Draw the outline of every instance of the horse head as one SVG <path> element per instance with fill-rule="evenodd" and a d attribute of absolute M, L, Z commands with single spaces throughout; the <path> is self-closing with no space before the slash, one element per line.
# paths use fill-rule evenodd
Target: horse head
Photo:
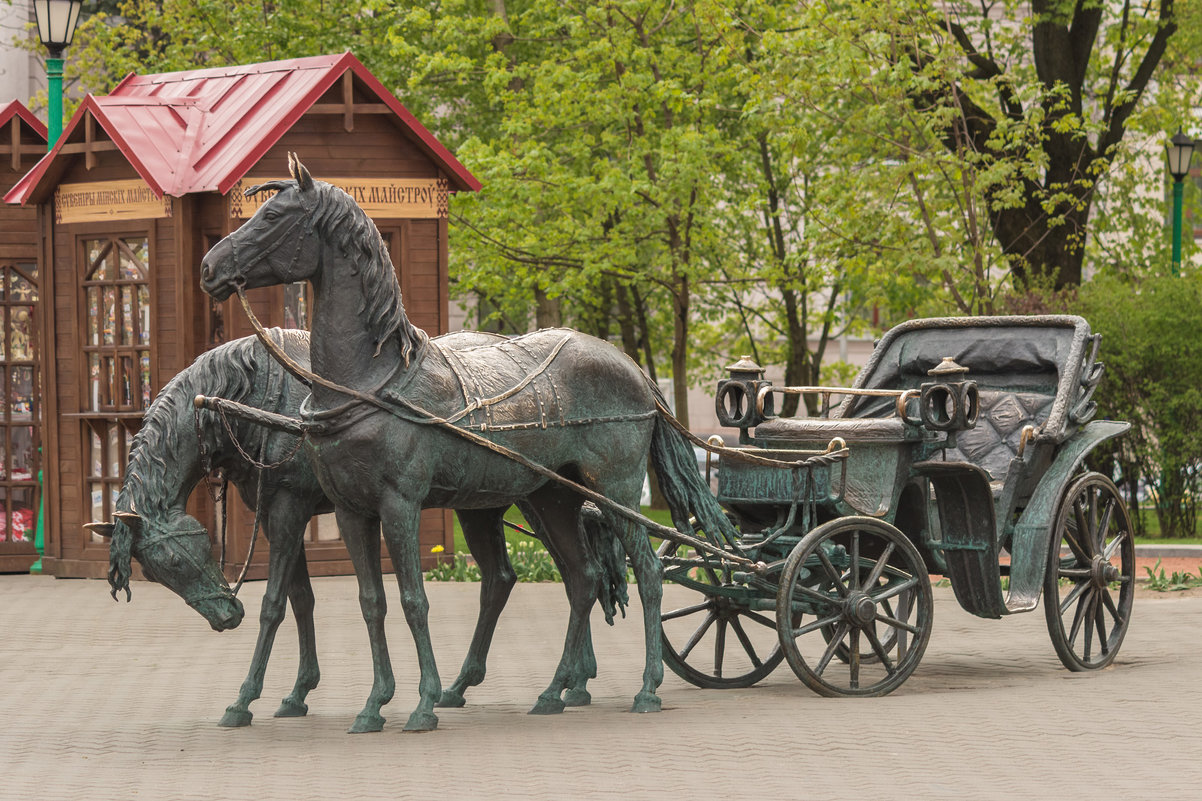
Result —
<path fill-rule="evenodd" d="M 289 153 L 289 170 L 293 180 L 273 181 L 251 187 L 243 193 L 248 197 L 266 191 L 275 191 L 276 195 L 265 202 L 245 224 L 216 244 L 202 260 L 201 285 L 204 291 L 221 302 L 240 288 L 249 288 L 304 281 L 314 276 L 320 264 L 321 246 L 313 236 L 314 214 L 318 189 L 315 181 L 294 153 Z"/>
<path fill-rule="evenodd" d="M 149 520 L 133 512 L 116 512 L 116 521 L 88 523 L 85 528 L 111 539 L 109 580 L 115 600 L 119 590 L 124 590 L 129 601 L 130 555 L 138 560 L 147 579 L 162 584 L 177 594 L 206 619 L 215 631 L 237 628 L 244 616 L 244 607 L 234 595 L 211 551 L 208 531 L 194 518 L 183 513 L 161 520 Z"/>

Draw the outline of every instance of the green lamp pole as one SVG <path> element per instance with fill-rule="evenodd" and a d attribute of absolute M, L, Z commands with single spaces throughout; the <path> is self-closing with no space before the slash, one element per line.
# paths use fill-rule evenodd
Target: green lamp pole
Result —
<path fill-rule="evenodd" d="M 34 8 L 40 40 L 47 49 L 46 65 L 48 82 L 48 150 L 53 148 L 61 134 L 63 121 L 63 91 L 62 80 L 64 60 L 63 50 L 71 44 L 84 0 L 33 0 Z"/>
<path fill-rule="evenodd" d="M 71 44 L 84 0 L 32 0 L 40 39 L 47 50 L 46 64 L 48 83 L 48 134 L 47 151 L 52 150 L 62 133 L 63 121 L 63 50 Z M 42 573 L 42 558 L 45 552 L 45 505 L 42 487 L 42 471 L 38 470 L 39 506 L 34 545 L 39 558 L 30 568 L 31 573 Z"/>
<path fill-rule="evenodd" d="M 1179 276 L 1182 256 L 1183 181 L 1188 175 L 1195 142 L 1180 130 L 1171 139 L 1167 148 L 1169 172 L 1174 181 L 1173 190 L 1172 243 L 1172 276 Z"/>

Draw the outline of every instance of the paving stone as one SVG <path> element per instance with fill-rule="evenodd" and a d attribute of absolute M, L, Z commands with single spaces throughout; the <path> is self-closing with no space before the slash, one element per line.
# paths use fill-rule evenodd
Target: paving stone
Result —
<path fill-rule="evenodd" d="M 696 689 L 667 672 L 661 714 L 635 715 L 626 712 L 640 683 L 643 639 L 638 604 L 611 629 L 598 614 L 593 625 L 600 676 L 590 684 L 594 704 L 545 718 L 525 714 L 555 670 L 567 618 L 567 603 L 560 585 L 518 585 L 499 626 L 486 683 L 470 691 L 465 709 L 441 710 L 439 731 L 415 736 L 400 731 L 416 698 L 417 662 L 394 588 L 387 628 L 398 686 L 383 733 L 352 736 L 345 732 L 371 688 L 370 656 L 353 578 L 315 579 L 317 635 L 322 677 L 305 718 L 270 717 L 296 676 L 296 635 L 289 619 L 281 627 L 252 727 L 230 731 L 215 725 L 243 679 L 253 649 L 262 581 L 243 587 L 248 620 L 236 631 L 218 634 L 177 598 L 157 585 L 135 583 L 133 603 L 112 603 L 105 582 L 56 580 L 38 576 L 1 576 L 0 581 L 0 689 L 0 799 L 420 799 L 735 798 L 825 799 L 1162 798 L 1196 791 L 1202 776 L 1202 734 L 1196 722 L 1202 703 L 1202 597 L 1137 598 L 1131 630 L 1114 667 L 1095 674 L 1072 674 L 1061 667 L 1047 638 L 1042 611 L 996 621 L 976 619 L 959 609 L 948 589 L 936 588 L 935 628 L 926 656 L 912 678 L 892 696 L 875 699 L 825 699 L 807 691 L 785 665 L 757 688 L 726 691 Z M 444 683 L 454 678 L 476 622 L 477 584 L 428 584 L 431 629 Z"/>

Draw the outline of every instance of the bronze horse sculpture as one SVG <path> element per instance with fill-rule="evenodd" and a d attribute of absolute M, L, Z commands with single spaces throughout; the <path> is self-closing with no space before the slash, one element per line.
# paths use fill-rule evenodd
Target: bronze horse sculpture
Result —
<path fill-rule="evenodd" d="M 207 411 L 194 418 L 193 399 L 198 394 L 219 396 L 270 412 L 295 416 L 310 390 L 279 366 L 253 335 L 221 345 L 201 355 L 163 388 L 147 411 L 131 451 L 113 522 L 88 523 L 89 529 L 110 539 L 110 567 L 108 576 L 114 599 L 121 590 L 130 598 L 131 558 L 137 559 L 148 579 L 164 584 L 198 611 L 216 631 L 235 628 L 245 614 L 212 554 L 209 531 L 185 511 L 189 495 L 210 470 L 221 469 L 249 507 L 257 510 L 270 547 L 268 581 L 260 613 L 260 629 L 248 676 L 218 725 L 229 727 L 248 726 L 253 718 L 248 706 L 260 696 L 276 632 L 283 619 L 286 601 L 291 603 L 298 630 L 300 661 L 295 686 L 275 713 L 276 718 L 307 715 L 306 696 L 320 681 L 313 622 L 314 597 L 303 550 L 306 526 L 313 515 L 333 511 L 306 457 L 293 458 L 298 440 L 291 434 L 259 427 L 232 415 L 220 422 Z M 463 690 L 482 681 L 490 636 L 516 579 L 503 543 L 474 541 L 469 546 L 482 568 L 481 611 L 476 633 L 459 678 L 444 695 L 444 703 L 463 703 Z M 309 333 L 302 330 L 271 329 L 266 334 L 298 364 L 309 365 Z M 603 584 L 600 598 L 610 613 L 624 600 L 615 576 L 613 556 L 600 566 L 611 579 Z M 438 338 L 446 347 L 463 348 L 502 339 L 487 333 L 462 332 Z M 576 704 L 587 703 L 586 680 L 596 675 L 590 643 L 586 657 L 591 666 L 569 691 Z M 246 459 L 246 455 L 273 466 L 260 471 Z"/>
<path fill-rule="evenodd" d="M 88 523 L 87 528 L 110 538 L 110 565 L 108 576 L 114 599 L 121 590 L 130 596 L 131 558 L 136 558 L 148 579 L 161 583 L 184 598 L 218 631 L 236 627 L 243 620 L 243 610 L 213 557 L 208 529 L 185 511 L 189 496 L 210 470 L 221 469 L 249 507 L 257 508 L 270 546 L 269 577 L 260 613 L 260 629 L 251 666 L 236 701 L 226 711 L 221 726 L 242 726 L 250 724 L 249 704 L 259 697 L 275 634 L 283 618 L 285 601 L 290 601 L 297 624 L 300 660 L 296 683 L 275 714 L 279 717 L 306 715 L 305 697 L 320 681 L 313 622 L 314 599 L 303 551 L 304 532 L 312 515 L 332 510 L 305 458 L 286 459 L 296 449 L 297 437 L 231 419 L 229 429 L 213 419 L 200 426 L 194 416 L 192 399 L 201 392 L 219 393 L 255 407 L 283 414 L 296 414 L 308 389 L 271 360 L 266 350 L 253 336 L 212 348 L 165 385 L 148 409 L 131 448 L 123 484 L 115 504 L 115 521 Z M 303 331 L 273 329 L 269 334 L 291 357 L 308 362 L 308 333 Z M 281 464 L 260 472 L 241 455 L 239 445 L 261 462 Z"/>
<path fill-rule="evenodd" d="M 385 606 L 379 560 L 381 530 L 396 570 L 405 616 L 415 642 L 420 669 L 419 702 L 406 723 L 406 731 L 434 730 L 441 689 L 428 629 L 428 606 L 419 565 L 417 520 L 422 507 L 455 507 L 469 537 L 496 539 L 506 507 L 519 502 L 537 522 L 548 547 L 575 580 L 568 586 L 571 612 L 561 663 L 534 711 L 559 712 L 586 650 L 589 611 L 598 594 L 597 548 L 581 518 L 583 494 L 561 484 L 561 478 L 628 510 L 636 510 L 649 454 L 664 487 L 678 528 L 689 532 L 689 513 L 696 513 L 703 528 L 733 537 L 733 530 L 698 473 L 691 450 L 658 411 L 655 391 L 637 365 L 610 344 L 570 330 L 544 330 L 504 342 L 456 351 L 441 346 L 410 323 L 403 308 L 399 284 L 381 236 L 365 213 L 341 190 L 312 178 L 293 155 L 289 157 L 292 180 L 268 182 L 247 192 L 277 191 L 246 224 L 216 245 L 202 261 L 202 288 L 219 301 L 245 289 L 308 280 L 316 293 L 311 342 L 312 394 L 302 414 L 311 427 L 306 442 L 324 492 L 334 501 L 338 523 L 355 568 L 373 656 L 374 686 L 351 732 L 379 731 L 384 722 L 379 709 L 392 698 L 395 685 L 384 633 Z M 631 561 L 642 602 L 645 634 L 645 669 L 632 711 L 657 711 L 662 703 L 655 691 L 663 679 L 660 614 L 662 569 L 642 528 L 606 504 L 601 509 L 605 527 L 615 532 Z"/>

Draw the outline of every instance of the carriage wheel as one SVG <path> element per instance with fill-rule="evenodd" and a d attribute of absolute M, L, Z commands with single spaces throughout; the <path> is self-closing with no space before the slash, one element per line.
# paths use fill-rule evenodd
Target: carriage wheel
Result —
<path fill-rule="evenodd" d="M 1062 663 L 1071 671 L 1096 670 L 1109 665 L 1115 657 L 1128 628 L 1135 590 L 1135 556 L 1133 535 L 1127 511 L 1115 485 L 1102 474 L 1087 473 L 1076 480 L 1065 493 L 1057 516 L 1044 583 L 1045 612 L 1051 640 Z M 1065 592 L 1061 592 L 1061 581 L 1068 583 Z"/>
<path fill-rule="evenodd" d="M 899 619 L 907 619 L 911 613 L 916 596 L 916 590 L 906 590 L 893 599 L 886 600 L 882 606 L 885 615 Z M 885 653 L 889 654 L 900 641 L 903 649 L 908 648 L 909 632 L 891 627 L 885 627 L 884 631 L 878 633 L 880 644 Z M 860 644 L 860 658 L 863 663 L 875 663 L 880 660 L 865 637 Z M 840 642 L 836 647 L 835 655 L 842 663 L 848 663 L 851 657 L 846 642 Z M 838 627 L 832 624 L 821 629 L 824 638 L 828 643 L 834 638 Z"/>
<path fill-rule="evenodd" d="M 777 628 L 786 659 L 802 681 L 817 693 L 827 696 L 880 696 L 891 692 L 903 683 L 919 664 L 930 636 L 933 617 L 933 599 L 929 578 L 920 554 L 900 530 L 880 520 L 850 516 L 825 523 L 807 534 L 790 554 L 784 566 L 777 598 Z M 861 657 L 867 653 L 874 655 L 872 661 Z M 847 661 L 837 659 L 841 650 Z"/>
<path fill-rule="evenodd" d="M 750 687 L 769 675 L 782 662 L 783 656 L 775 631 L 776 625 L 772 618 L 722 593 L 705 591 L 704 586 L 734 586 L 730 569 L 719 566 L 687 569 L 665 565 L 665 580 L 672 581 L 674 572 L 692 572 L 688 578 L 692 587 L 700 592 L 700 600 L 662 613 L 663 629 L 662 639 L 664 663 L 678 676 L 696 686 L 709 689 L 729 689 Z M 695 558 L 694 552 L 687 547 L 664 541 L 657 552 L 661 558 L 679 555 Z"/>

